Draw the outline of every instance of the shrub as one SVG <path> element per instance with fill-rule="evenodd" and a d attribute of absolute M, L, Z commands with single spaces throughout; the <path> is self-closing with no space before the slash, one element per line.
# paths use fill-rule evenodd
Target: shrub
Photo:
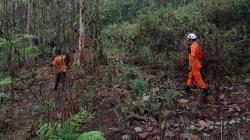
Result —
<path fill-rule="evenodd" d="M 177 100 L 178 94 L 179 93 L 175 90 L 166 90 L 168 91 L 164 93 L 161 97 L 161 98 L 163 102 L 163 103 L 167 105 L 167 107 L 171 107 L 169 106 L 173 105 L 173 103 Z"/>
<path fill-rule="evenodd" d="M 174 104 L 177 100 L 178 96 L 178 92 L 175 90 L 171 89 L 169 90 L 168 90 L 164 92 L 160 93 L 160 95 L 152 94 L 152 100 L 153 104 L 155 104 L 159 102 L 160 100 L 161 104 L 161 107 L 171 109 L 172 105 L 174 105 Z"/>
<path fill-rule="evenodd" d="M 248 36 L 250 35 L 250 21 L 247 15 L 249 15 L 250 1 L 248 0 L 240 0 L 236 1 L 232 0 L 213 0 L 209 1 L 205 0 L 199 0 L 186 3 L 181 0 L 177 2 L 171 2 L 165 7 L 158 10 L 154 10 L 151 8 L 145 8 L 140 11 L 135 22 L 131 24 L 127 23 L 121 26 L 115 25 L 118 30 L 126 29 L 121 32 L 113 34 L 111 32 L 107 32 L 106 36 L 112 35 L 112 43 L 109 43 L 109 46 L 118 46 L 120 49 L 125 47 L 126 55 L 122 59 L 132 63 L 141 64 L 157 64 L 163 67 L 176 67 L 174 62 L 179 61 L 177 56 L 180 51 L 186 51 L 187 42 L 186 41 L 186 35 L 191 32 L 195 32 L 200 37 L 200 41 L 207 57 L 206 71 L 207 71 L 216 78 L 220 79 L 225 74 L 239 73 L 246 72 L 247 66 L 250 60 L 249 51 L 250 47 L 249 46 L 250 40 Z M 214 69 L 219 66 L 224 66 L 219 69 Z M 167 56 L 159 58 L 163 55 Z M 164 60 L 157 61 L 162 58 Z"/>
<path fill-rule="evenodd" d="M 133 92 L 135 95 L 136 96 L 142 97 L 144 93 L 146 90 L 146 82 L 143 80 L 136 79 L 138 80 L 134 80 L 131 85 L 131 88 Z"/>
<path fill-rule="evenodd" d="M 60 140 L 76 140 L 76 139 L 78 135 L 78 126 L 79 124 L 87 121 L 90 116 L 90 113 L 84 110 L 82 110 L 77 114 L 72 116 L 67 120 L 66 125 L 67 126 L 63 127 L 58 123 L 53 124 L 47 123 L 43 124 L 38 130 L 36 133 L 39 138 L 42 139 Z M 80 138 L 79 140 L 81 140 Z"/>

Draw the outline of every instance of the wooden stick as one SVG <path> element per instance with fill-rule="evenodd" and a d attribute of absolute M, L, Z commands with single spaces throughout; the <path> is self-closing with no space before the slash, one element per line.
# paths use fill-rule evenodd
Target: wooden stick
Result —
<path fill-rule="evenodd" d="M 221 119 L 221 140 L 223 140 L 223 136 L 224 126 L 224 121 L 225 120 Z"/>

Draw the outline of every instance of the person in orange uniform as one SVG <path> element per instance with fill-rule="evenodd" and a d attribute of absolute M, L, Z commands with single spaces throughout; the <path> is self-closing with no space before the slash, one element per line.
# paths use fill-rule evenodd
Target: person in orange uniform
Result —
<path fill-rule="evenodd" d="M 193 33 L 192 33 L 187 36 L 187 37 L 190 44 L 191 44 L 188 49 L 188 55 L 189 65 L 188 69 L 189 73 L 188 76 L 186 92 L 189 93 L 190 93 L 191 88 L 193 85 L 193 84 L 195 80 L 203 91 L 201 95 L 201 100 L 202 102 L 206 102 L 206 96 L 208 95 L 208 91 L 207 86 L 203 80 L 201 74 L 202 63 L 199 56 L 201 51 L 201 47 L 199 43 L 198 44 L 198 39 L 196 35 Z"/>
<path fill-rule="evenodd" d="M 54 66 L 55 67 L 57 72 L 56 77 L 55 85 L 54 90 L 57 90 L 59 82 L 61 81 L 62 85 L 62 87 L 64 87 L 66 78 L 66 74 L 68 69 L 70 60 L 69 55 L 65 53 L 60 50 L 59 49 L 57 53 L 58 55 L 58 56 L 54 58 L 53 62 L 52 62 L 51 66 Z"/>

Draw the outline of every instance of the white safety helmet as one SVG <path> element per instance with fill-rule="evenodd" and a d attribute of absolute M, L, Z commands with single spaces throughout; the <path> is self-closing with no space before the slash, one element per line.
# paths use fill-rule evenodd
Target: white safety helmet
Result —
<path fill-rule="evenodd" d="M 188 40 L 190 39 L 194 40 L 192 39 L 197 39 L 197 36 L 193 33 L 191 33 L 187 36 Z"/>

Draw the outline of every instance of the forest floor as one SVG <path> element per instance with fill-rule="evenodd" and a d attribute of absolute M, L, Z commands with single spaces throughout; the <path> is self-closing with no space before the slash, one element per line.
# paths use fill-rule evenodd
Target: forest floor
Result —
<path fill-rule="evenodd" d="M 200 104 L 198 100 L 198 89 L 194 89 L 193 94 L 186 96 L 183 92 L 186 77 L 180 78 L 176 78 L 173 82 L 169 77 L 164 70 L 154 69 L 142 67 L 137 68 L 139 72 L 143 73 L 143 77 L 149 82 L 150 88 L 156 96 L 162 96 L 160 91 L 167 89 L 173 84 L 179 95 L 170 108 L 162 108 L 163 101 L 159 100 L 152 102 L 147 100 L 143 101 L 139 101 L 136 103 L 148 102 L 156 108 L 154 114 L 147 115 L 147 110 L 135 105 L 134 109 L 129 110 L 125 115 L 121 113 L 121 106 L 129 100 L 133 99 L 131 90 L 127 84 L 111 80 L 107 80 L 106 85 L 100 83 L 89 73 L 81 73 L 74 77 L 71 72 L 67 75 L 68 79 L 68 88 L 73 89 L 66 92 L 58 91 L 53 91 L 55 76 L 54 70 L 47 65 L 45 61 L 36 66 L 34 66 L 35 74 L 33 78 L 28 78 L 18 81 L 13 85 L 16 92 L 14 99 L 2 99 L 0 106 L 0 140 L 7 140 L 38 139 L 34 136 L 39 124 L 45 121 L 58 121 L 62 118 L 60 114 L 68 100 L 69 94 L 73 94 L 75 106 L 74 113 L 81 107 L 89 103 L 88 110 L 92 111 L 92 118 L 87 122 L 80 125 L 80 131 L 83 132 L 98 130 L 104 133 L 107 140 L 135 139 L 154 140 L 169 140 L 167 139 L 177 140 L 181 139 L 186 140 L 197 140 L 201 139 L 208 140 L 216 140 L 220 139 L 227 140 L 245 140 L 250 139 L 250 96 L 247 85 L 237 84 L 233 83 L 229 86 L 223 85 L 216 90 L 212 91 L 207 104 Z M 143 109 L 143 113 L 137 113 L 138 109 Z M 99 72 L 104 75 L 106 68 Z M 73 88 L 73 82 L 78 86 Z M 148 112 L 154 112 L 150 110 Z"/>

